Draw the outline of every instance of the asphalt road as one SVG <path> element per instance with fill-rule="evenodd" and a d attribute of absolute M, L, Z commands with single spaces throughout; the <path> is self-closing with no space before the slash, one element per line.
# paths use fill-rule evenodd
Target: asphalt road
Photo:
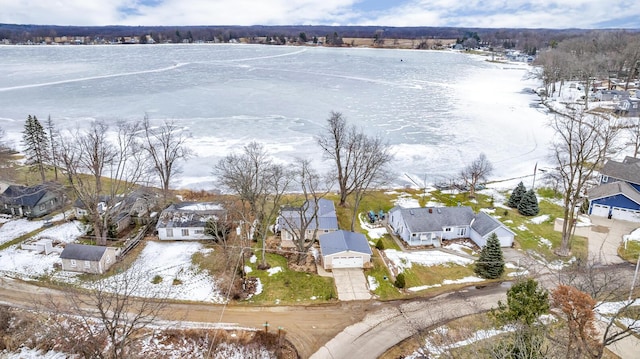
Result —
<path fill-rule="evenodd" d="M 443 324 L 453 319 L 487 310 L 497 306 L 498 300 L 506 300 L 506 292 L 509 286 L 504 284 L 482 289 L 469 289 L 443 295 L 433 298 L 416 300 L 402 303 L 396 306 L 385 307 L 368 315 L 361 321 L 346 328 L 312 355 L 311 359 L 322 359 L 357 358 L 362 359 L 377 358 L 389 349 L 404 340 L 416 334 L 421 329 Z"/>

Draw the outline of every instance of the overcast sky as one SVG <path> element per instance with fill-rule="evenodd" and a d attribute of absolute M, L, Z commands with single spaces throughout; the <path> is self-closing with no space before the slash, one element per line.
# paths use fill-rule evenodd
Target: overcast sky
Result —
<path fill-rule="evenodd" d="M 541 28 L 640 28 L 640 2 L 633 0 L 0 0 L 0 23 L 23 24 L 80 25 L 259 25 L 340 25 L 415 26 Z"/>

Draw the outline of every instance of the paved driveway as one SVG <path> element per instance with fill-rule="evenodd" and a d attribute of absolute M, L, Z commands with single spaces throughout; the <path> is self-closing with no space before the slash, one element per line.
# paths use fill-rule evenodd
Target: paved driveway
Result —
<path fill-rule="evenodd" d="M 591 216 L 590 218 L 592 225 L 584 227 L 577 227 L 575 231 L 576 235 L 584 236 L 588 238 L 588 245 L 589 259 L 598 264 L 617 264 L 625 262 L 618 255 L 617 251 L 622 242 L 623 236 L 640 227 L 640 223 L 605 218 L 603 217 Z M 555 229 L 561 232 L 562 220 L 557 219 L 555 225 Z"/>
<path fill-rule="evenodd" d="M 369 291 L 366 278 L 365 278 L 363 269 L 357 268 L 342 268 L 340 269 L 333 269 L 332 272 L 337 290 L 339 300 L 347 301 L 354 300 L 366 300 L 371 299 L 371 294 Z"/>

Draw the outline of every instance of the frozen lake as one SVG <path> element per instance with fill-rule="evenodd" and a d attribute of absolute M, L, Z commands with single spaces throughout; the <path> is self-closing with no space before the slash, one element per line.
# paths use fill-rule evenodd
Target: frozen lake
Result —
<path fill-rule="evenodd" d="M 537 86 L 537 81 L 526 79 L 528 66 L 490 63 L 477 57 L 442 51 L 394 50 L 202 44 L 198 45 L 28 46 L 0 46 L 0 125 L 7 133 L 7 140 L 18 148 L 26 118 L 30 113 L 43 121 L 50 115 L 58 127 L 65 128 L 84 126 L 91 120 L 141 120 L 146 112 L 152 121 L 174 120 L 192 132 L 190 145 L 199 156 L 187 162 L 175 186 L 214 189 L 212 166 L 219 158 L 253 140 L 262 142 L 273 156 L 282 161 L 290 161 L 295 157 L 312 158 L 318 168 L 328 168 L 315 141 L 331 111 L 342 112 L 348 121 L 370 133 L 383 135 L 393 147 L 397 159 L 393 165 L 400 185 L 407 182 L 406 174 L 421 181 L 434 182 L 456 173 L 482 151 L 496 167 L 494 178 L 513 177 L 532 173 L 535 162 L 544 162 L 548 152 L 547 112 L 536 106 L 537 96 L 525 90 Z"/>

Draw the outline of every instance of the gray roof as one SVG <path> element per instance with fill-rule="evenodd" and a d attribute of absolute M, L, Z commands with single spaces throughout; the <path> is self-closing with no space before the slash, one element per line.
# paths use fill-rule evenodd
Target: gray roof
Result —
<path fill-rule="evenodd" d="M 29 187 L 17 185 L 9 185 L 2 194 L 2 198 L 5 203 L 16 205 L 22 205 L 30 207 L 35 207 L 38 203 L 45 195 L 47 192 L 59 190 L 63 187 L 53 182 L 44 183 Z"/>
<path fill-rule="evenodd" d="M 640 193 L 633 187 L 625 182 L 618 181 L 609 183 L 592 188 L 588 191 L 588 198 L 591 200 L 613 196 L 618 194 L 622 194 L 639 204 L 640 204 Z"/>
<path fill-rule="evenodd" d="M 156 228 L 175 228 L 204 227 L 207 221 L 213 219 L 220 219 L 226 217 L 227 211 L 221 204 L 213 202 L 183 202 L 170 205 L 160 215 Z"/>
<path fill-rule="evenodd" d="M 397 208 L 392 210 L 399 210 L 409 231 L 414 233 L 423 232 L 431 232 L 440 231 L 444 228 L 465 225 L 470 225 L 475 215 L 472 209 L 466 206 L 459 206 L 457 207 L 431 207 L 409 208 Z"/>
<path fill-rule="evenodd" d="M 636 159 L 631 157 L 627 157 L 623 162 L 619 162 L 611 160 L 608 160 L 603 167 L 600 174 L 610 177 L 632 183 L 636 184 L 640 184 L 640 162 Z"/>
<path fill-rule="evenodd" d="M 338 227 L 337 215 L 333 201 L 325 199 L 318 199 L 318 229 L 336 230 Z M 278 219 L 278 225 L 283 229 L 289 229 L 293 226 L 300 227 L 300 214 L 301 208 L 287 207 L 282 210 L 279 218 Z M 311 219 L 315 207 L 310 205 L 305 209 L 305 218 Z M 315 220 L 311 220 L 307 229 L 312 230 L 316 228 L 316 224 Z"/>
<path fill-rule="evenodd" d="M 505 226 L 495 218 L 489 215 L 484 212 L 479 212 L 475 217 L 475 219 L 472 224 L 471 228 L 483 237 L 499 228 L 499 227 L 503 227 L 509 231 L 513 233 L 510 229 Z"/>
<path fill-rule="evenodd" d="M 324 234 L 319 237 L 321 252 L 323 256 L 348 251 L 357 252 L 371 255 L 372 253 L 371 249 L 366 238 L 363 234 L 341 230 L 325 234 Z"/>
<path fill-rule="evenodd" d="M 70 259 L 81 260 L 96 261 L 100 261 L 107 249 L 107 247 L 101 246 L 86 245 L 70 243 L 66 245 L 60 256 L 61 259 Z"/>

